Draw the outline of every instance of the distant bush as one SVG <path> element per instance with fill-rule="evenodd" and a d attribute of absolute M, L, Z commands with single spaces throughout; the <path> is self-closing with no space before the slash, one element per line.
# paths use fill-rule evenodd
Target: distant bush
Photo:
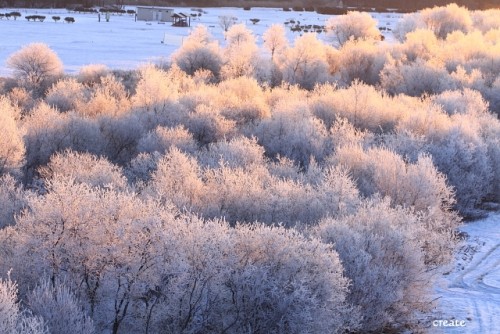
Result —
<path fill-rule="evenodd" d="M 76 20 L 72 17 L 65 17 L 64 20 L 68 23 L 74 23 L 75 21 Z"/>
<path fill-rule="evenodd" d="M 348 10 L 344 8 L 332 7 L 319 7 L 315 10 L 318 14 L 331 15 L 343 15 L 347 14 Z"/>
<path fill-rule="evenodd" d="M 13 16 L 15 21 L 17 18 L 22 16 L 20 12 L 13 11 L 15 12 L 10 12 L 9 14 L 12 18 Z"/>
<path fill-rule="evenodd" d="M 55 22 L 59 21 L 61 18 L 58 16 L 52 16 L 52 18 L 54 21 Z"/>
<path fill-rule="evenodd" d="M 46 16 L 38 15 L 33 15 L 32 17 L 34 21 L 36 20 L 40 20 L 38 21 L 43 22 L 45 20 Z"/>
<path fill-rule="evenodd" d="M 97 10 L 93 8 L 86 7 L 82 7 L 81 6 L 74 8 L 75 13 L 76 12 L 83 13 L 97 13 Z"/>

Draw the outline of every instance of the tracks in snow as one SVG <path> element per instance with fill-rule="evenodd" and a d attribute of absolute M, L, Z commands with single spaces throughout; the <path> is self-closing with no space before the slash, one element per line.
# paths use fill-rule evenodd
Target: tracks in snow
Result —
<path fill-rule="evenodd" d="M 436 291 L 440 298 L 440 311 L 443 319 L 466 320 L 466 327 L 432 328 L 431 332 L 485 334 L 500 334 L 500 214 L 496 213 L 483 220 L 467 224 L 461 229 L 469 234 L 468 244 L 457 256 L 457 268 L 445 278 Z"/>

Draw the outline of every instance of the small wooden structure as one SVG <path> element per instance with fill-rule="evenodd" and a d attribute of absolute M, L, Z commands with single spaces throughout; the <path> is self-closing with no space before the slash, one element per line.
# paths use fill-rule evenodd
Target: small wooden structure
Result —
<path fill-rule="evenodd" d="M 190 20 L 191 20 L 190 16 L 188 16 L 182 13 L 174 13 L 172 16 L 173 20 L 173 24 L 171 25 L 178 27 L 190 27 Z"/>
<path fill-rule="evenodd" d="M 174 21 L 172 17 L 174 10 L 170 8 L 161 7 L 141 6 L 137 6 L 137 20 L 144 21 L 172 22 Z"/>

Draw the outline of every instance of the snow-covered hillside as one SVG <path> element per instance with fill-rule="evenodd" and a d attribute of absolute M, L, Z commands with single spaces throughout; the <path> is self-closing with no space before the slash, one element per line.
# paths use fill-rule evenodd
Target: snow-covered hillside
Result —
<path fill-rule="evenodd" d="M 440 300 L 440 310 L 444 319 L 464 321 L 465 327 L 441 327 L 444 333 L 470 333 L 491 334 L 500 332 L 500 214 L 496 213 L 483 220 L 467 224 L 461 229 L 470 236 L 457 255 L 456 268 L 447 276 L 443 280 L 437 290 Z"/>
<path fill-rule="evenodd" d="M 45 42 L 56 52 L 63 62 L 67 72 L 74 73 L 83 65 L 99 63 L 113 68 L 122 69 L 135 68 L 143 63 L 160 61 L 162 59 L 167 59 L 174 50 L 179 47 L 183 37 L 189 34 L 190 28 L 172 27 L 170 23 L 160 24 L 153 22 L 135 21 L 133 15 L 112 15 L 109 23 L 101 15 L 101 22 L 98 22 L 98 14 L 88 14 L 70 13 L 64 9 L 4 9 L 0 12 L 20 11 L 23 17 L 13 20 L 0 19 L 0 30 L 2 34 L 2 43 L 0 47 L 0 76 L 10 73 L 5 66 L 5 59 L 22 46 L 34 42 Z M 285 12 L 281 9 L 263 8 L 253 8 L 249 11 L 236 8 L 204 8 L 204 15 L 191 21 L 193 27 L 202 23 L 209 27 L 211 33 L 224 45 L 223 29 L 218 24 L 219 16 L 229 15 L 237 17 L 239 23 L 245 23 L 256 34 L 258 44 L 262 43 L 261 36 L 273 23 L 283 24 L 290 20 L 300 21 L 300 25 L 324 25 L 330 15 L 323 15 L 312 12 Z M 379 22 L 379 27 L 393 28 L 402 14 L 384 13 L 371 13 Z M 28 22 L 24 16 L 34 14 L 47 16 L 44 22 Z M 65 16 L 74 17 L 76 21 L 73 25 L 62 22 Z M 175 12 L 182 12 L 186 14 L 195 13 L 189 8 L 175 8 Z M 290 41 L 299 36 L 298 32 L 294 33 L 287 29 Z M 55 15 L 60 16 L 62 20 L 56 23 L 50 18 Z M 387 39 L 391 40 L 392 32 L 384 30 Z M 249 21 L 256 17 L 260 20 L 255 26 Z M 160 43 L 165 39 L 165 43 Z"/>

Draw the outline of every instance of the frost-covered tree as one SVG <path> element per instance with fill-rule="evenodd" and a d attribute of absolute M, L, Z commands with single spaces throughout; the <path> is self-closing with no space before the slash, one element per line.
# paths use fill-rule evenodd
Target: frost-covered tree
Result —
<path fill-rule="evenodd" d="M 171 83 L 166 72 L 152 65 L 148 65 L 141 68 L 140 73 L 141 77 L 137 85 L 135 94 L 132 98 L 132 102 L 135 107 L 141 107 L 147 110 L 159 111 L 164 109 L 166 104 L 170 98 L 175 97 L 175 93 Z"/>
<path fill-rule="evenodd" d="M 242 76 L 253 76 L 257 69 L 258 61 L 260 57 L 253 32 L 243 24 L 237 24 L 232 26 L 225 32 L 226 46 L 224 50 L 224 64 L 221 69 L 222 78 L 236 78 Z"/>
<path fill-rule="evenodd" d="M 51 50 L 46 44 L 40 43 L 33 43 L 24 47 L 20 50 L 9 56 L 6 62 L 8 67 L 12 68 L 17 78 L 29 88 L 36 90 L 42 94 L 48 83 L 55 78 L 61 75 L 63 71 L 63 64 L 54 51 Z"/>
<path fill-rule="evenodd" d="M 185 40 L 180 48 L 172 54 L 171 59 L 177 66 L 188 74 L 192 75 L 201 70 L 208 70 L 215 78 L 219 78 L 220 71 L 223 61 L 221 51 L 217 43 L 210 34 L 206 26 L 200 25 L 193 29 L 189 36 Z"/>
<path fill-rule="evenodd" d="M 371 17 L 370 13 L 354 12 L 349 12 L 345 15 L 336 16 L 329 19 L 326 23 L 326 27 L 327 33 L 332 42 L 335 46 L 339 47 L 346 43 L 350 39 L 358 40 L 359 39 L 380 39 L 381 34 L 377 27 L 377 21 Z"/>
<path fill-rule="evenodd" d="M 326 82 L 329 78 L 328 73 L 328 68 L 326 46 L 318 40 L 315 34 L 308 33 L 296 39 L 293 47 L 288 49 L 285 54 L 285 59 L 281 65 L 281 69 L 283 73 L 283 80 L 291 84 L 297 84 L 302 87 L 308 89 L 312 89 L 315 84 Z"/>
<path fill-rule="evenodd" d="M 220 27 L 226 32 L 237 22 L 237 18 L 235 16 L 231 15 L 221 15 L 223 16 L 219 16 L 218 21 Z"/>
<path fill-rule="evenodd" d="M 286 38 L 285 29 L 283 25 L 277 24 L 273 24 L 270 28 L 265 31 L 262 37 L 264 43 L 264 47 L 271 53 L 271 57 L 274 61 L 275 56 L 281 55 L 288 46 L 288 39 Z"/>

